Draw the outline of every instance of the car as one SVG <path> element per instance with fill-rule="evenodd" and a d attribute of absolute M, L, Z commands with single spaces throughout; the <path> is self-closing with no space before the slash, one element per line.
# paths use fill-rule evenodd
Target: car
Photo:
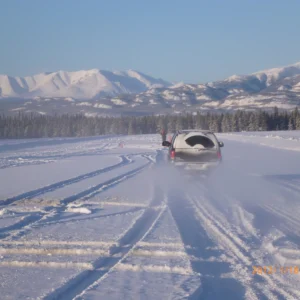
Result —
<path fill-rule="evenodd" d="M 176 132 L 173 136 L 171 141 L 163 141 L 162 145 L 169 148 L 167 156 L 167 160 L 175 166 L 187 170 L 194 170 L 203 171 L 210 170 L 219 165 L 222 161 L 221 147 L 223 147 L 224 143 L 218 140 L 214 133 L 208 130 L 181 130 Z"/>

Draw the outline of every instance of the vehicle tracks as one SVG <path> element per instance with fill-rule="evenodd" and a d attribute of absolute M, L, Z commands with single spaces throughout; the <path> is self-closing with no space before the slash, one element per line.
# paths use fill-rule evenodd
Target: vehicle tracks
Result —
<path fill-rule="evenodd" d="M 220 212 L 217 211 L 214 206 L 210 203 L 211 199 L 202 196 L 198 197 L 192 196 L 187 196 L 195 210 L 198 219 L 209 235 L 217 244 L 219 248 L 223 249 L 231 262 L 231 270 L 233 273 L 233 277 L 243 283 L 247 297 L 251 299 L 262 299 L 260 298 L 275 299 L 279 295 L 285 299 L 296 299 L 297 297 L 296 293 L 286 286 L 287 283 L 282 281 L 282 278 L 276 274 L 269 275 L 265 274 L 253 276 L 252 273 L 252 267 L 258 265 L 265 266 L 267 262 L 266 252 L 262 247 L 262 241 L 257 238 L 253 240 L 254 244 L 250 247 L 237 234 L 230 224 L 223 218 L 219 216 Z"/>
<path fill-rule="evenodd" d="M 230 278 L 221 278 L 223 273 L 229 272 L 230 268 L 229 262 L 217 260 L 209 260 L 212 256 L 218 257 L 222 254 L 220 250 L 216 248 L 216 243 L 211 239 L 206 230 L 201 224 L 197 217 L 193 206 L 183 192 L 176 190 L 169 193 L 169 197 L 168 205 L 179 230 L 183 242 L 186 250 L 189 256 L 195 258 L 191 260 L 191 265 L 194 272 L 200 273 L 201 279 L 201 286 L 191 295 L 189 299 L 209 299 L 213 300 L 218 299 L 242 299 L 245 293 L 244 288 L 237 280 Z"/>
<path fill-rule="evenodd" d="M 19 237 L 23 236 L 26 232 L 34 227 L 43 226 L 44 224 L 40 222 L 46 220 L 48 222 L 52 222 L 58 219 L 59 214 L 65 211 L 68 205 L 73 202 L 80 199 L 85 200 L 89 199 L 94 196 L 109 188 L 116 186 L 118 184 L 135 176 L 150 165 L 153 163 L 149 158 L 147 163 L 139 167 L 103 182 L 97 185 L 91 187 L 79 193 L 65 198 L 60 201 L 60 205 L 55 207 L 52 206 L 43 208 L 43 212 L 34 215 L 37 217 L 33 218 L 28 217 L 27 222 L 21 222 L 22 227 L 15 226 L 16 231 L 10 236 Z M 7 232 L 4 228 L 2 233 L 4 238 L 6 236 L 3 232 Z"/>
<path fill-rule="evenodd" d="M 25 199 L 29 199 L 28 200 L 41 195 L 61 188 L 81 181 L 90 178 L 97 176 L 103 173 L 108 172 L 115 169 L 126 165 L 132 162 L 132 160 L 125 156 L 121 156 L 121 162 L 111 166 L 99 169 L 95 171 L 87 173 L 65 180 L 31 191 L 0 201 L 0 206 L 6 206 L 11 204 L 17 201 Z"/>
<path fill-rule="evenodd" d="M 149 207 L 145 209 L 143 214 L 139 217 L 133 225 L 120 239 L 117 246 L 113 246 L 109 249 L 110 255 L 109 257 L 99 257 L 93 264 L 93 270 L 84 271 L 60 288 L 45 297 L 45 300 L 56 299 L 78 299 L 88 290 L 97 285 L 128 257 L 135 249 L 140 241 L 144 239 L 153 228 L 164 211 L 166 206 L 161 207 L 161 209 L 156 208 L 157 203 L 164 204 L 164 196 L 161 189 L 156 189 L 152 200 Z"/>

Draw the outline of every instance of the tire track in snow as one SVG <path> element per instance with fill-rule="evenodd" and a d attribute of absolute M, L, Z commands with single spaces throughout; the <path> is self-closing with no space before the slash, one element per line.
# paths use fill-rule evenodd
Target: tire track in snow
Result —
<path fill-rule="evenodd" d="M 103 152 L 107 151 L 106 147 L 110 146 L 110 144 L 106 144 L 101 147 L 96 149 L 98 150 L 94 151 L 93 151 L 89 149 L 85 151 L 69 153 L 70 154 L 44 155 L 25 155 L 6 157 L 4 159 L 0 159 L 4 161 L 0 167 L 0 169 L 4 169 L 14 167 L 27 166 L 43 164 L 54 162 L 58 160 L 74 157 L 94 156 L 103 155 Z"/>
<path fill-rule="evenodd" d="M 259 233 L 255 228 L 252 223 L 254 218 L 253 214 L 244 209 L 240 202 L 237 198 L 232 196 L 227 193 L 222 193 L 219 195 L 225 203 L 227 203 L 226 207 L 220 204 L 220 198 L 216 199 L 216 196 L 212 196 L 209 189 L 205 185 L 201 184 L 196 184 L 197 187 L 204 191 L 203 195 L 202 200 L 207 198 L 210 201 L 202 201 L 200 205 L 205 206 L 214 214 L 214 219 L 217 220 L 231 228 L 238 240 L 238 243 L 242 243 L 242 248 L 246 248 L 249 243 L 254 243 L 259 241 Z M 224 212 L 224 207 L 226 209 Z M 233 220 L 231 221 L 231 217 Z"/>
<path fill-rule="evenodd" d="M 227 253 L 231 253 L 232 258 L 234 258 L 236 262 L 234 263 L 238 264 L 238 268 L 235 267 L 235 276 L 245 283 L 245 286 L 248 290 L 249 295 L 252 297 L 256 294 L 260 297 L 265 294 L 270 299 L 277 299 L 276 293 L 288 299 L 295 299 L 296 295 L 293 291 L 287 292 L 285 286 L 283 289 L 284 282 L 275 274 L 271 275 L 265 274 L 261 275 L 267 284 L 262 285 L 258 282 L 254 281 L 254 277 L 252 274 L 251 266 L 265 265 L 264 261 L 252 253 L 251 249 L 248 248 L 241 239 L 234 234 L 230 229 L 230 224 L 220 223 L 221 218 L 217 216 L 214 208 L 208 203 L 209 199 L 202 199 L 201 203 L 192 198 L 188 198 L 193 202 L 196 212 L 199 217 L 199 220 L 205 224 L 207 230 L 218 242 L 221 241 L 221 245 L 225 247 Z M 253 250 L 257 251 L 256 246 Z"/>
<path fill-rule="evenodd" d="M 165 206 L 159 210 L 154 208 L 158 202 L 162 205 L 164 200 L 164 197 L 161 190 L 157 189 L 152 200 L 150 205 L 128 231 L 122 236 L 118 242 L 118 246 L 110 247 L 110 257 L 105 258 L 101 257 L 93 262 L 93 270 L 89 271 L 84 271 L 61 287 L 44 298 L 45 300 L 56 299 L 62 299 L 66 300 L 71 299 L 76 299 L 84 294 L 88 290 L 97 285 L 115 269 L 122 268 L 123 261 L 130 255 L 134 253 L 134 251 L 140 242 L 145 238 L 155 225 L 165 209 Z"/>
<path fill-rule="evenodd" d="M 199 218 L 210 232 L 214 232 L 215 235 L 220 236 L 218 241 L 224 248 L 228 248 L 232 253 L 232 257 L 236 257 L 246 265 L 248 266 L 252 265 L 250 260 L 245 253 L 249 252 L 249 247 L 240 239 L 230 231 L 227 228 L 226 224 L 221 224 L 220 221 L 221 217 L 217 215 L 213 210 L 207 211 L 204 205 L 203 201 L 201 201 L 201 205 L 191 197 L 187 197 L 192 203 L 195 208 L 197 215 Z"/>
<path fill-rule="evenodd" d="M 292 242 L 291 246 L 293 247 L 293 245 L 297 247 L 294 243 L 295 243 L 299 246 L 299 240 L 300 232 L 299 230 L 300 222 L 296 220 L 294 215 L 281 208 L 277 207 L 273 205 L 264 205 L 260 207 L 262 211 L 276 218 L 274 223 L 276 223 L 275 228 L 272 227 L 272 230 L 270 234 L 271 240 L 266 240 L 265 247 L 266 251 L 271 254 L 276 265 L 285 266 L 299 266 L 300 262 L 300 259 L 298 259 L 300 253 L 300 249 L 287 248 L 277 245 L 276 246 L 276 242 L 282 239 L 288 241 L 288 244 L 291 240 Z M 276 284 L 286 288 L 284 289 L 294 296 L 292 297 L 287 297 L 287 299 L 300 299 L 300 293 L 299 282 L 295 276 L 296 275 L 290 275 L 277 273 L 273 275 L 273 280 Z M 276 237 L 276 231 L 277 229 L 280 235 Z"/>
<path fill-rule="evenodd" d="M 24 240 L 0 240 L 0 245 L 24 246 L 44 246 L 42 247 L 49 246 L 79 246 L 100 247 L 105 248 L 109 248 L 118 244 L 114 241 L 113 242 L 105 241 L 72 241 L 50 240 L 30 240 L 32 241 Z"/>
<path fill-rule="evenodd" d="M 232 278 L 222 278 L 222 274 L 230 271 L 230 264 L 223 259 L 214 259 L 210 260 L 210 258 L 217 258 L 221 256 L 221 251 L 216 248 L 216 243 L 211 239 L 206 230 L 198 219 L 194 207 L 183 192 L 176 190 L 169 192 L 168 205 L 179 231 L 187 253 L 192 259 L 190 260 L 193 271 L 200 274 L 201 282 L 200 286 L 189 299 L 208 299 L 212 300 L 219 299 L 228 299 L 235 300 L 242 299 L 245 294 L 245 290 L 242 284 L 238 281 Z"/>
<path fill-rule="evenodd" d="M 45 267 L 49 268 L 53 268 L 57 269 L 60 268 L 64 269 L 68 268 L 73 269 L 83 269 L 92 270 L 93 268 L 92 264 L 88 263 L 72 262 L 52 262 L 40 261 L 36 262 L 20 261 L 0 261 L 0 267 L 15 267 L 22 268 L 26 267 L 31 268 L 45 268 Z"/>
<path fill-rule="evenodd" d="M 201 224 L 209 238 L 216 244 L 216 248 L 222 252 L 221 259 L 224 263 L 230 263 L 230 270 L 234 275 L 227 275 L 224 271 L 224 277 L 230 278 L 238 280 L 245 290 L 245 297 L 248 299 L 258 299 L 263 297 L 263 292 L 250 284 L 252 279 L 251 275 L 252 271 L 251 266 L 252 258 L 249 254 L 248 242 L 244 240 L 244 233 L 241 238 L 237 235 L 243 228 L 232 228 L 232 224 L 228 223 L 228 218 L 217 207 L 219 203 L 206 192 L 210 192 L 205 185 L 197 182 L 190 187 L 189 193 L 186 194 L 186 199 L 192 206 L 196 216 L 197 221 Z M 222 197 L 228 198 L 230 196 L 222 194 Z M 254 240 L 259 240 L 256 236 L 252 235 Z M 216 261 L 215 257 L 212 261 Z"/>
<path fill-rule="evenodd" d="M 259 238 L 259 233 L 255 228 L 252 223 L 253 223 L 254 215 L 248 212 L 239 205 L 237 204 L 232 205 L 234 206 L 230 206 L 230 209 L 232 209 L 232 214 L 233 222 L 235 225 L 239 234 L 244 239 L 251 243 L 252 243 L 254 239 L 256 242 Z"/>
<path fill-rule="evenodd" d="M 86 217 L 80 217 L 80 216 L 73 219 L 61 220 L 57 220 L 45 222 L 43 222 L 43 226 L 45 226 L 55 224 L 55 225 L 59 224 L 63 224 L 68 223 L 68 224 L 73 223 L 78 223 L 78 221 L 87 220 L 95 220 L 113 217 L 114 216 L 119 216 L 130 213 L 134 213 L 146 209 L 143 207 L 136 207 L 134 208 L 133 208 L 119 212 L 106 214 L 107 215 L 102 215 L 94 217 L 91 217 L 90 215 Z M 1 245 L 1 240 L 0 243 Z"/>
<path fill-rule="evenodd" d="M 284 182 L 280 184 L 282 185 L 288 189 L 290 189 L 299 194 L 300 193 L 300 189 L 299 186 L 300 182 L 299 181 L 295 182 L 291 181 L 293 182 Z"/>
<path fill-rule="evenodd" d="M 54 147 L 61 146 L 65 148 L 69 145 L 74 148 L 79 148 L 83 144 L 84 146 L 92 144 L 95 142 L 100 142 L 99 146 L 103 146 L 99 149 L 102 149 L 104 144 L 104 146 L 109 143 L 106 142 L 113 140 L 112 139 L 120 137 L 120 135 L 108 135 L 104 136 L 82 137 L 60 138 L 53 138 L 39 139 L 39 138 L 31 140 L 20 140 L 16 143 L 10 144 L 12 143 L 4 144 L 0 145 L 0 153 L 10 151 L 8 152 L 27 149 L 33 149 L 37 147 L 41 147 L 54 146 Z"/>
<path fill-rule="evenodd" d="M 147 213 L 140 222 L 138 221 L 133 227 L 125 236 L 130 239 L 130 242 L 137 238 L 137 235 L 140 236 L 140 229 L 143 233 L 143 228 L 147 229 L 146 225 L 153 216 L 155 216 L 159 213 L 159 209 L 156 207 L 147 209 Z M 109 180 L 95 187 L 92 187 L 92 192 L 95 192 L 94 188 L 98 189 L 103 187 L 108 188 L 111 186 L 114 186 L 120 182 L 134 176 L 143 170 L 143 169 L 152 164 L 152 160 L 148 159 L 148 163 L 138 168 Z M 59 265 L 54 263 L 53 267 L 61 268 L 76 267 L 84 269 L 88 269 L 89 271 L 84 272 L 83 279 L 87 273 L 97 273 L 101 272 L 102 275 L 110 271 L 105 267 L 97 269 L 97 263 L 103 262 L 104 259 L 102 255 L 92 266 L 92 271 L 90 271 L 90 264 L 86 265 L 86 267 L 77 265 L 70 262 L 68 265 L 64 264 Z M 124 241 L 124 245 L 112 246 L 109 250 L 111 255 L 107 262 L 105 259 L 106 264 L 114 264 L 117 259 L 119 259 L 119 255 L 116 250 L 118 248 L 120 253 L 124 253 L 129 252 L 131 248 Z M 32 226 L 38 225 L 41 220 L 44 220 L 50 217 L 49 215 L 56 213 L 57 208 L 47 208 L 46 214 L 32 224 L 27 224 L 23 231 L 32 229 Z M 70 198 L 62 199 L 66 201 L 64 201 L 63 206 L 58 208 L 61 211 L 64 206 L 82 196 L 81 192 L 79 196 L 78 193 L 75 198 L 71 199 Z M 22 261 L 20 262 L 15 262 L 18 266 L 22 267 L 31 265 L 25 262 L 24 265 Z M 162 199 L 159 200 L 154 197 L 153 204 L 161 203 Z M 84 191 L 87 196 L 91 193 L 91 189 L 87 189 L 89 190 Z M 44 266 L 50 267 L 52 266 L 51 262 Z M 132 237 L 132 230 L 137 231 Z M 34 266 L 41 266 L 43 265 L 36 264 Z M 16 234 L 20 236 L 20 231 Z M 88 280 L 91 280 L 90 274 Z M 42 250 L 41 254 L 45 253 Z M 138 240 L 135 245 L 139 242 Z"/>
<path fill-rule="evenodd" d="M 217 246 L 221 245 L 221 249 L 225 251 L 225 255 L 229 255 L 229 257 L 224 259 L 230 261 L 230 272 L 234 268 L 233 274 L 229 277 L 235 278 L 245 289 L 244 293 L 243 298 L 252 299 L 262 299 L 264 292 L 253 287 L 253 279 L 251 267 L 251 258 L 247 256 L 247 252 L 235 243 L 236 239 L 232 239 L 232 233 L 228 234 L 227 230 L 223 231 L 223 227 L 217 220 L 215 223 L 215 217 L 214 213 L 210 210 L 209 212 L 203 209 L 203 203 L 204 197 L 200 203 L 189 197 L 198 219 L 205 229 L 208 235 L 216 242 Z M 272 293 L 268 291 L 269 294 L 272 295 Z M 273 299 L 270 296 L 269 299 Z"/>
<path fill-rule="evenodd" d="M 115 169 L 126 165 L 132 162 L 133 161 L 129 159 L 125 156 L 121 156 L 121 162 L 111 166 L 99 169 L 95 171 L 87 173 L 65 180 L 31 191 L 0 201 L 0 205 L 5 206 L 9 205 L 17 201 L 25 199 L 29 199 L 28 200 L 41 195 L 64 187 L 81 181 L 87 179 L 97 176 L 103 173 L 108 172 Z"/>
<path fill-rule="evenodd" d="M 19 222 L 13 224 L 13 225 L 2 228 L 0 228 L 0 239 L 8 235 L 6 234 L 14 230 L 17 230 L 27 225 L 28 224 L 35 222 L 38 220 L 39 220 L 45 215 L 41 213 L 34 213 L 32 214 L 31 214 L 22 218 Z"/>
<path fill-rule="evenodd" d="M 91 187 L 77 194 L 64 198 L 61 202 L 66 205 L 77 200 L 81 199 L 86 200 L 91 198 L 103 191 L 114 186 L 119 183 L 129 179 L 134 176 L 141 172 L 144 169 L 150 165 L 151 163 L 149 160 L 148 163 L 125 173 L 115 177 L 97 185 Z"/>
<path fill-rule="evenodd" d="M 245 246 L 244 240 L 248 246 L 249 242 L 253 245 L 249 249 L 243 247 L 241 248 L 243 252 L 252 262 L 252 266 L 259 265 L 263 266 L 266 265 L 272 265 L 272 261 L 270 261 L 268 256 L 272 255 L 264 246 L 264 241 L 261 240 L 261 233 L 255 230 L 253 226 L 246 221 L 246 225 L 241 219 L 241 227 L 235 228 L 237 227 L 228 222 L 226 215 L 222 216 L 224 212 L 220 214 L 219 209 L 216 208 L 216 200 L 208 195 L 201 199 L 201 207 L 207 210 L 209 217 L 217 222 L 221 227 L 219 228 L 227 228 L 232 236 L 232 234 L 237 237 L 233 241 L 240 240 Z M 266 274 L 262 274 L 263 280 L 263 284 L 258 281 L 253 282 L 253 289 L 257 291 L 258 294 L 264 294 L 269 299 L 275 299 L 283 297 L 287 299 L 294 299 L 299 298 L 300 292 L 292 288 L 293 287 L 285 277 L 280 276 L 280 274 L 274 274 L 270 275 Z M 293 223 L 295 229 L 289 231 L 292 235 L 295 231 L 299 232 L 295 225 L 300 225 L 293 216 L 284 210 L 275 207 L 275 212 L 274 209 L 274 205 L 258 205 L 259 211 L 263 211 L 281 218 L 280 219 L 284 220 L 288 223 L 290 218 L 290 223 Z M 244 208 L 238 205 L 239 213 L 249 210 L 251 214 L 257 217 L 257 208 L 250 207 Z M 252 239 L 248 242 L 246 235 L 242 233 L 242 237 L 237 233 L 244 230 L 248 231 L 252 235 Z M 231 203 L 233 199 L 229 196 L 231 195 L 223 194 L 224 199 L 227 199 L 227 203 Z M 280 224 L 280 222 L 275 222 L 272 220 L 269 225 L 269 230 L 271 225 Z M 264 220 L 269 219 L 262 214 Z M 208 191 L 208 189 L 203 185 L 204 190 Z M 237 204 L 240 202 L 236 199 L 235 203 Z"/>
<path fill-rule="evenodd" d="M 292 224 L 294 228 L 293 229 L 297 230 L 299 234 L 300 221 L 295 218 L 295 216 L 284 210 L 276 207 L 277 206 L 266 205 L 262 205 L 264 206 L 259 206 L 263 209 L 281 218 L 286 222 Z"/>
<path fill-rule="evenodd" d="M 43 213 L 40 213 L 36 219 L 28 219 L 28 222 L 23 222 L 21 228 L 17 228 L 16 232 L 9 236 L 20 237 L 26 234 L 27 231 L 32 229 L 32 227 L 37 226 L 42 226 L 41 221 L 47 220 L 47 222 L 51 222 L 56 220 L 58 215 L 66 210 L 68 204 L 73 202 L 82 198 L 86 200 L 99 193 L 107 189 L 115 186 L 120 183 L 133 177 L 140 173 L 140 172 L 153 163 L 149 160 L 146 164 L 127 172 L 120 175 L 112 178 L 95 186 L 89 188 L 79 193 L 65 198 L 60 201 L 62 205 L 55 207 L 46 207 Z"/>
<path fill-rule="evenodd" d="M 110 255 L 108 250 L 100 249 L 90 249 L 70 248 L 72 249 L 64 248 L 27 248 L 29 247 L 23 248 L 19 248 L 13 247 L 15 248 L 0 247 L 0 254 L 8 255 L 12 254 L 41 255 L 67 255 L 65 256 L 74 255 L 97 255 L 106 256 Z"/>
<path fill-rule="evenodd" d="M 276 299 L 284 297 L 286 299 L 299 299 L 300 291 L 296 289 L 290 280 L 286 277 L 279 273 L 275 273 L 271 275 L 266 274 L 262 274 L 265 281 L 265 283 L 255 282 L 255 287 L 261 290 L 268 299 Z M 256 239 L 254 242 L 254 251 L 250 251 L 249 255 L 253 260 L 253 265 L 274 265 L 274 259 L 277 262 L 280 256 L 284 261 L 285 259 L 285 264 L 292 266 L 293 265 L 298 265 L 300 261 L 295 261 L 287 259 L 282 256 L 281 249 L 278 254 L 272 243 L 268 247 L 265 243 L 265 239 Z M 270 205 L 259 205 L 258 207 L 263 211 L 270 214 L 280 218 L 277 222 L 273 220 L 272 224 L 276 223 L 276 226 L 281 223 L 280 219 L 292 224 L 296 225 L 295 229 L 289 229 L 286 225 L 282 225 L 285 232 L 288 228 L 288 230 L 293 236 L 296 229 L 299 235 L 298 229 L 300 225 L 300 223 L 293 219 L 293 216 L 283 210 Z M 272 229 L 269 230 L 274 230 L 274 225 L 272 225 Z M 298 286 L 298 283 L 295 285 Z"/>
<path fill-rule="evenodd" d="M 156 273 L 154 272 L 161 273 L 167 273 L 185 275 L 192 275 L 192 273 L 187 268 L 177 267 L 178 266 L 171 267 L 166 265 L 162 266 L 150 265 L 135 265 L 123 263 L 121 263 L 116 266 L 116 269 L 122 271 L 143 272 L 149 272 Z"/>

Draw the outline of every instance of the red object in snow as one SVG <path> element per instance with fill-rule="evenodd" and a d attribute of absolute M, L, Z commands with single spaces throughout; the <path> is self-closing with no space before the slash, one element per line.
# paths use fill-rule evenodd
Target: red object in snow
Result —
<path fill-rule="evenodd" d="M 124 143 L 122 142 L 120 142 L 119 145 L 119 147 L 123 148 L 124 147 Z"/>
<path fill-rule="evenodd" d="M 175 150 L 172 150 L 170 156 L 171 159 L 175 159 Z"/>

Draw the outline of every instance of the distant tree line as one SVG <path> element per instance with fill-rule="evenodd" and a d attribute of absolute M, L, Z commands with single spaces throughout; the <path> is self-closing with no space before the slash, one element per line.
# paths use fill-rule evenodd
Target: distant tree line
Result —
<path fill-rule="evenodd" d="M 20 114 L 13 116 L 0 116 L 0 138 L 29 138 L 52 137 L 77 137 L 101 135 L 112 134 L 147 134 L 160 132 L 163 129 L 169 133 L 182 129 L 208 129 L 217 132 L 261 131 L 280 130 L 300 130 L 300 114 L 297 108 L 290 112 L 284 111 L 280 111 L 275 107 L 272 112 L 260 111 L 236 111 L 233 113 L 205 113 L 205 114 L 198 112 L 194 114 L 169 115 L 133 117 L 87 117 L 83 115 L 58 115 L 52 116 L 33 114 Z"/>

